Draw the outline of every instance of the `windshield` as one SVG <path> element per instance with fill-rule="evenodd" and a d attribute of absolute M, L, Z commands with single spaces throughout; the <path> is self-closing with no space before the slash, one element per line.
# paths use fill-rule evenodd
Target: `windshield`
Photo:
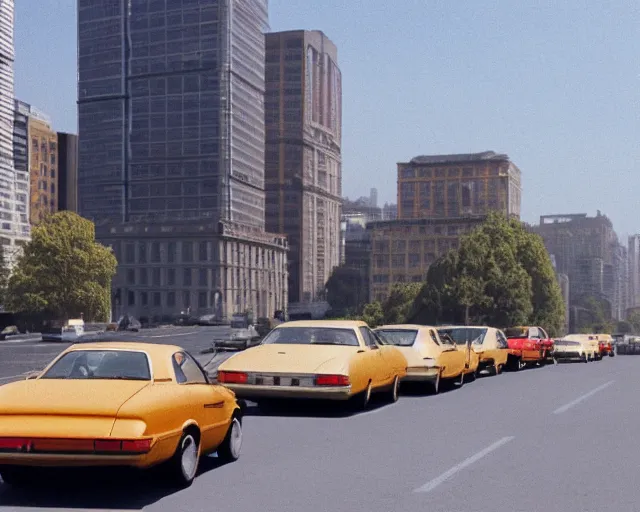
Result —
<path fill-rule="evenodd" d="M 519 328 L 509 328 L 504 331 L 506 336 L 508 339 L 519 338 L 528 338 L 528 328 L 523 328 L 517 327 Z"/>
<path fill-rule="evenodd" d="M 41 378 L 46 379 L 93 379 L 116 380 L 150 380 L 151 376 L 147 355 L 141 352 L 114 350 L 76 350 L 63 355 Z"/>
<path fill-rule="evenodd" d="M 399 346 L 412 346 L 416 340 L 418 334 L 418 330 L 398 329 L 377 329 L 375 332 L 388 344 Z"/>
<path fill-rule="evenodd" d="M 487 332 L 487 328 L 479 328 L 461 327 L 459 328 L 448 328 L 438 329 L 439 333 L 448 335 L 457 345 L 464 345 L 470 342 L 473 344 L 482 344 Z"/>
<path fill-rule="evenodd" d="M 268 334 L 263 341 L 263 344 L 286 344 L 309 345 L 332 345 L 359 346 L 358 338 L 354 330 L 349 328 L 308 327 L 285 327 L 275 329 Z"/>

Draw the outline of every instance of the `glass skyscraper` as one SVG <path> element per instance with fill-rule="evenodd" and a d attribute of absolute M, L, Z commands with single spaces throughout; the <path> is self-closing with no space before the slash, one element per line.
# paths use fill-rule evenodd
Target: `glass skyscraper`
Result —
<path fill-rule="evenodd" d="M 138 0 L 128 3 L 121 0 L 78 0 L 79 134 L 79 212 L 99 225 L 125 222 L 208 219 L 234 221 L 264 229 L 264 32 L 268 23 L 267 0 Z"/>
<path fill-rule="evenodd" d="M 30 231 L 27 215 L 26 199 L 29 193 L 29 178 L 26 172 L 16 172 L 14 162 L 14 0 L 0 0 L 0 234 L 1 242 L 5 247 L 5 254 L 12 260 L 17 254 L 16 248 L 29 239 Z"/>

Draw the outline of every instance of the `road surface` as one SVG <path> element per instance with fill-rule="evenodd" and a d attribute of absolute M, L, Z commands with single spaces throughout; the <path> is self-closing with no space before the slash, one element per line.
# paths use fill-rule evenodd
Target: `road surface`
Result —
<path fill-rule="evenodd" d="M 437 396 L 422 396 L 409 389 L 395 405 L 374 404 L 368 412 L 353 415 L 323 407 L 290 408 L 266 414 L 251 406 L 245 419 L 243 454 L 238 462 L 219 467 L 214 456 L 203 461 L 200 475 L 189 489 L 177 492 L 161 488 L 148 477 L 74 489 L 16 491 L 0 484 L 0 511 L 63 510 L 144 510 L 162 512 L 283 512 L 379 512 L 421 510 L 432 512 L 490 511 L 503 512 L 637 510 L 640 488 L 636 483 L 639 450 L 636 432 L 639 421 L 637 390 L 640 386 L 640 357 L 627 356 L 586 364 L 565 364 L 482 378 Z M 60 348 L 40 343 L 0 344 L 0 379 L 42 367 Z M 157 330 L 140 333 L 140 340 L 181 344 L 194 353 L 208 345 L 206 328 Z M 185 335 L 161 337 L 172 333 Z"/>

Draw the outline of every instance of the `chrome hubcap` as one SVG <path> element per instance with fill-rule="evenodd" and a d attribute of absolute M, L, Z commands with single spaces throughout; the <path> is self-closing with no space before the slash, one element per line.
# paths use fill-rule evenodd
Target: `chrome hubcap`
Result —
<path fill-rule="evenodd" d="M 230 436 L 230 451 L 234 458 L 238 458 L 240 454 L 242 443 L 242 430 L 240 422 L 234 417 L 232 424 Z"/>
<path fill-rule="evenodd" d="M 394 383 L 393 396 L 393 397 L 395 401 L 398 397 L 399 385 L 399 380 L 397 376 L 396 375 Z"/>
<path fill-rule="evenodd" d="M 182 450 L 181 464 L 183 472 L 186 478 L 190 480 L 194 477 L 197 470 L 198 452 L 198 448 L 194 439 L 190 434 L 184 438 L 181 448 Z"/>

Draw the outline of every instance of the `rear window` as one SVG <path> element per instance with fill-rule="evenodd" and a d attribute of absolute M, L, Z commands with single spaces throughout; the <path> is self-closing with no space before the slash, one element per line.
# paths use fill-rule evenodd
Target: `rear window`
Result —
<path fill-rule="evenodd" d="M 264 339 L 262 344 L 286 344 L 309 345 L 329 345 L 360 346 L 359 341 L 354 329 L 348 328 L 308 327 L 282 327 L 272 330 Z"/>
<path fill-rule="evenodd" d="M 142 352 L 115 350 L 79 350 L 66 353 L 40 378 L 45 379 L 60 379 L 83 380 L 91 379 L 104 380 L 151 380 L 151 375 L 147 355 Z"/>
<path fill-rule="evenodd" d="M 487 332 L 487 328 L 477 328 L 461 327 L 459 328 L 449 328 L 437 329 L 441 335 L 446 334 L 458 345 L 465 345 L 470 342 L 474 344 L 482 345 Z"/>
<path fill-rule="evenodd" d="M 406 346 L 404 347 L 412 346 L 416 340 L 418 334 L 418 330 L 398 329 L 377 329 L 375 332 L 380 335 L 386 342 L 388 344 L 399 346 Z"/>
<path fill-rule="evenodd" d="M 528 329 L 526 328 L 509 328 L 504 331 L 506 336 L 508 339 L 517 338 L 528 338 Z"/>

